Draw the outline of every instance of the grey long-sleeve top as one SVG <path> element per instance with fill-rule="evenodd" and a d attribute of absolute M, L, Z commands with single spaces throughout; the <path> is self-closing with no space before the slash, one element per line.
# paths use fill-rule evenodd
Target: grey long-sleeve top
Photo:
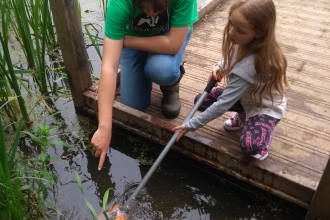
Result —
<path fill-rule="evenodd" d="M 254 116 L 258 114 L 265 114 L 278 119 L 282 118 L 285 112 L 286 108 L 286 99 L 284 98 L 282 99 L 276 90 L 272 91 L 274 100 L 274 104 L 270 99 L 267 94 L 262 94 L 262 103 L 263 107 L 261 110 L 259 107 L 259 103 L 253 104 L 253 101 L 250 95 L 251 90 L 252 90 L 255 83 L 254 77 L 255 73 L 254 62 L 254 56 L 252 55 L 245 58 L 235 66 L 229 75 L 230 80 L 228 84 L 225 88 L 222 94 L 218 98 L 218 100 L 214 103 L 202 113 L 196 117 L 192 118 L 184 124 L 189 131 L 193 131 L 203 126 L 212 120 L 220 116 L 230 109 L 239 99 L 244 108 L 248 118 Z"/>
<path fill-rule="evenodd" d="M 229 83 L 225 88 L 221 96 L 219 96 L 217 101 L 198 116 L 191 119 L 184 124 L 189 131 L 193 131 L 201 127 L 209 122 L 214 119 L 220 116 L 230 109 L 237 101 L 247 93 L 251 91 L 254 85 L 246 81 L 240 77 L 234 74 L 231 74 L 231 78 Z"/>

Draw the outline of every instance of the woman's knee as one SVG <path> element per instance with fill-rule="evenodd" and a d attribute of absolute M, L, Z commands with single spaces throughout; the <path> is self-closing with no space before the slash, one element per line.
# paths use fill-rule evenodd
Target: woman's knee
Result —
<path fill-rule="evenodd" d="M 144 69 L 145 74 L 148 79 L 157 84 L 164 86 L 170 86 L 176 83 L 180 78 L 181 73 L 180 72 L 180 65 L 177 65 L 174 60 L 174 56 L 170 55 L 165 55 L 157 54 L 159 55 L 154 54 L 154 55 L 149 57 Z"/>

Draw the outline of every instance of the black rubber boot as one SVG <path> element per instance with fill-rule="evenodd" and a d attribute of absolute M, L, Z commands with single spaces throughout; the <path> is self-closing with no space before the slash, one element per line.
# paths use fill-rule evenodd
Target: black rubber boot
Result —
<path fill-rule="evenodd" d="M 179 87 L 180 81 L 182 77 L 185 72 L 183 65 L 184 63 L 180 66 L 181 75 L 179 79 L 174 85 L 170 86 L 160 86 L 160 88 L 163 94 L 163 97 L 161 102 L 162 112 L 165 118 L 172 119 L 176 118 L 179 115 L 181 107 L 181 101 L 179 95 Z"/>

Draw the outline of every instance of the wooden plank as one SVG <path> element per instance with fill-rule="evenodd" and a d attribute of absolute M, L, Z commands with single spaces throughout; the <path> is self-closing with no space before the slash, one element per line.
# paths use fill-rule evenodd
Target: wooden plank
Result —
<path fill-rule="evenodd" d="M 325 220 L 330 219 L 330 211 L 328 202 L 330 201 L 330 160 L 328 160 L 327 164 L 324 171 L 314 196 L 309 208 L 306 218 L 306 220 L 311 220 L 320 219 Z"/>
<path fill-rule="evenodd" d="M 83 112 L 83 92 L 92 85 L 92 81 L 90 71 L 88 57 L 82 30 L 82 26 L 78 12 L 78 5 L 77 0 L 51 0 L 50 4 L 57 33 L 59 42 L 65 65 L 75 108 L 77 112 Z"/>

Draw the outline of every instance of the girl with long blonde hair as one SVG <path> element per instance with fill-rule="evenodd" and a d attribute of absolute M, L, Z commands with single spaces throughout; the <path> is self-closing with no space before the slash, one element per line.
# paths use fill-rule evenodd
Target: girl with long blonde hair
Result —
<path fill-rule="evenodd" d="M 259 160 L 264 160 L 268 155 L 269 148 L 273 135 L 275 127 L 284 115 L 286 109 L 285 88 L 289 87 L 286 75 L 287 62 L 283 53 L 276 40 L 275 34 L 276 18 L 276 13 L 275 6 L 272 0 L 239 0 L 230 7 L 228 23 L 226 25 L 223 33 L 222 52 L 223 58 L 220 62 L 216 64 L 210 76 L 220 82 L 223 77 L 227 85 L 223 88 L 215 87 L 205 99 L 199 109 L 203 113 L 178 127 L 173 128 L 174 131 L 181 129 L 178 139 L 183 135 L 189 131 L 193 131 L 203 126 L 210 121 L 222 115 L 227 111 L 234 111 L 233 116 L 224 123 L 225 130 L 238 130 L 244 127 L 240 139 L 240 146 L 243 152 Z M 200 96 L 200 94 L 195 97 L 195 103 Z"/>

